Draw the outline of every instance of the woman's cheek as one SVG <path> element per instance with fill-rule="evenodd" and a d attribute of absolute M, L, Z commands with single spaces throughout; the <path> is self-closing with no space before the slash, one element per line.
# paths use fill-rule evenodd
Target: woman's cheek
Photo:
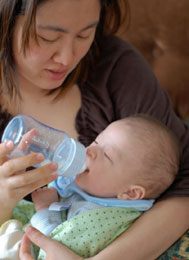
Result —
<path fill-rule="evenodd" d="M 91 46 L 94 39 L 93 37 L 92 39 L 91 39 L 85 43 L 78 44 L 77 49 L 77 51 L 76 51 L 78 55 L 76 56 L 78 56 L 78 60 L 81 60 L 88 52 Z"/>
<path fill-rule="evenodd" d="M 28 51 L 29 52 L 25 54 L 27 54 L 31 57 L 29 58 L 35 59 L 33 60 L 44 61 L 49 60 L 52 55 L 53 55 L 50 46 L 46 46 L 46 45 L 39 42 L 38 44 L 35 42 L 33 40 L 29 46 Z"/>

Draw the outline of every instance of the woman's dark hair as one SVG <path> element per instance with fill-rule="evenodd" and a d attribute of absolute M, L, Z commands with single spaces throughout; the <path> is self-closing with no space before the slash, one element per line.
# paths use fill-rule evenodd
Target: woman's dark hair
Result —
<path fill-rule="evenodd" d="M 12 97 L 14 93 L 19 95 L 19 89 L 16 82 L 15 70 L 15 66 L 12 51 L 13 33 L 15 24 L 18 16 L 23 15 L 27 17 L 24 27 L 22 41 L 22 45 L 24 52 L 28 46 L 29 40 L 30 35 L 33 34 L 37 41 L 36 33 L 35 28 L 35 21 L 36 13 L 38 6 L 50 0 L 1 0 L 0 3 L 0 96 L 5 95 L 9 97 Z M 100 21 L 98 25 L 94 41 L 89 51 L 86 56 L 82 59 L 78 65 L 70 74 L 65 81 L 61 87 L 65 87 L 69 85 L 77 82 L 82 78 L 86 78 L 87 73 L 87 69 L 92 62 L 99 53 L 100 51 L 100 45 L 103 37 L 109 34 L 115 34 L 118 30 L 121 25 L 128 16 L 127 14 L 129 10 L 128 4 L 127 0 L 99 0 L 101 3 L 101 12 Z M 50 94 L 54 91 L 50 91 L 49 94 Z"/>

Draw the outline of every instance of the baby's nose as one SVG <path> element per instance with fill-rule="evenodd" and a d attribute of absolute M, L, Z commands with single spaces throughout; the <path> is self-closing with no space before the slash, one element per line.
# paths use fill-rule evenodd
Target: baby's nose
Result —
<path fill-rule="evenodd" d="M 90 159 L 95 160 L 97 156 L 97 150 L 95 146 L 89 146 L 86 150 L 86 154 L 89 158 Z"/>

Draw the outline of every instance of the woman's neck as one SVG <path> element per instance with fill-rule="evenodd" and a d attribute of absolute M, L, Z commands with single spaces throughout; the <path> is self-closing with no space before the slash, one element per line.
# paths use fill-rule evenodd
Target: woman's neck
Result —
<path fill-rule="evenodd" d="M 57 90 L 57 92 L 50 94 L 52 95 L 47 95 L 47 92 L 43 91 L 21 91 L 22 98 L 20 99 L 18 95 L 10 100 L 5 99 L 1 99 L 5 105 L 4 107 L 8 112 L 14 116 L 18 114 L 27 114 L 32 116 L 38 120 L 48 125 L 57 129 L 62 130 L 68 133 L 72 138 L 77 138 L 77 134 L 75 128 L 75 118 L 79 109 L 81 105 L 81 98 L 80 91 L 77 85 L 74 85 L 67 88 L 62 91 Z"/>
<path fill-rule="evenodd" d="M 53 93 L 52 95 L 47 95 L 49 94 L 49 90 L 44 89 L 40 89 L 40 88 L 31 84 L 28 84 L 23 86 L 23 84 L 21 84 L 19 90 L 23 101 L 26 102 L 29 100 L 33 100 L 31 101 L 35 103 L 42 102 L 47 102 L 52 101 L 57 94 L 56 94 L 58 90 Z"/>

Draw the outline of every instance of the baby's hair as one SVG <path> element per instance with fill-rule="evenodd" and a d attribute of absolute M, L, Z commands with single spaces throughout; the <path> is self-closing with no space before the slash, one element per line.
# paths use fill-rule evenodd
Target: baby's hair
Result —
<path fill-rule="evenodd" d="M 137 184 L 142 186 L 146 188 L 146 194 L 145 198 L 157 198 L 171 185 L 175 178 L 178 172 L 180 162 L 181 152 L 181 146 L 177 137 L 168 127 L 158 120 L 146 115 L 140 114 L 120 120 L 130 129 L 130 136 L 133 143 L 134 149 L 137 148 L 137 154 L 133 160 L 134 165 L 134 169 L 136 173 Z"/>

